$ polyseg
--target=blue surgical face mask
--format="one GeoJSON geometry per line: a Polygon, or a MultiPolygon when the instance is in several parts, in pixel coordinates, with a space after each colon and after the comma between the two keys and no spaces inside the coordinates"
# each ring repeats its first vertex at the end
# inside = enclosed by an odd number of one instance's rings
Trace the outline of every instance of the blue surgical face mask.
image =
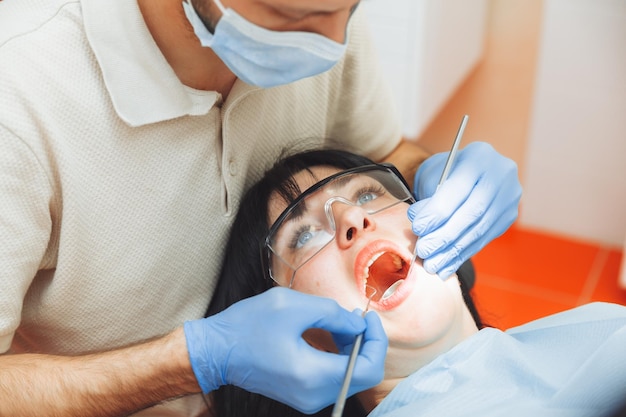
{"type": "Polygon", "coordinates": [[[347,40],[346,33],[346,43],[341,44],[319,34],[306,32],[281,32],[268,30],[252,23],[243,18],[232,9],[224,7],[219,0],[213,0],[223,14],[217,25],[213,34],[207,29],[189,2],[183,1],[183,7],[187,18],[193,27],[196,35],[204,47],[210,47],[237,77],[249,84],[266,88],[286,84],[327,71],[339,61],[345,52],[347,40]]]}

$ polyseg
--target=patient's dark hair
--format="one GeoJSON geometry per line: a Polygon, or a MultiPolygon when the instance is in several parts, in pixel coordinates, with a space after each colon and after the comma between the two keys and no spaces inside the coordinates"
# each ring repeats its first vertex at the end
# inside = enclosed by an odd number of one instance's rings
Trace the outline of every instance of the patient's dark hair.
{"type": "MultiPolygon", "coordinates": [[[[293,179],[294,174],[313,167],[324,165],[344,170],[373,163],[370,159],[348,152],[337,150],[315,150],[292,155],[278,161],[244,196],[231,230],[218,283],[207,312],[207,316],[215,314],[241,300],[262,293],[275,285],[272,280],[266,278],[261,260],[261,243],[269,231],[268,216],[268,204],[271,196],[277,192],[288,204],[302,192],[293,179]]],[[[212,393],[215,413],[218,417],[285,416],[307,416],[283,404],[257,394],[253,394],[233,386],[225,386],[212,393]]],[[[463,297],[478,327],[483,326],[470,294],[470,288],[473,283],[473,268],[469,260],[459,271],[463,297]]],[[[346,404],[343,416],[366,416],[365,412],[355,397],[351,397],[346,404]]],[[[312,416],[330,416],[332,407],[328,407],[312,416]]]]}

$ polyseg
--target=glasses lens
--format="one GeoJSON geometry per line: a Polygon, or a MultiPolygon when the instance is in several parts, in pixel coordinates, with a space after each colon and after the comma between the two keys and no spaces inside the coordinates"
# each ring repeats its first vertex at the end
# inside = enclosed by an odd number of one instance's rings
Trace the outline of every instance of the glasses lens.
{"type": "Polygon", "coordinates": [[[333,211],[335,205],[341,204],[359,207],[369,214],[374,214],[402,202],[413,201],[412,196],[401,179],[390,168],[382,166],[373,166],[366,170],[348,170],[326,179],[312,186],[298,199],[287,208],[272,227],[266,243],[269,248],[269,263],[270,275],[279,285],[290,286],[295,271],[307,262],[332,241],[335,235],[335,222],[333,211]]]}

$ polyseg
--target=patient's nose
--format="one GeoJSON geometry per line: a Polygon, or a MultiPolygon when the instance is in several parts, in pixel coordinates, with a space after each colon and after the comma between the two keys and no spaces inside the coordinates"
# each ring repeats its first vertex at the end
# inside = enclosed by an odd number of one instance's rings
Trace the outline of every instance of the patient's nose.
{"type": "Polygon", "coordinates": [[[375,228],[375,223],[371,215],[359,206],[346,205],[341,203],[335,203],[333,206],[333,214],[335,218],[336,228],[335,234],[338,245],[342,248],[350,247],[364,232],[374,230],[375,228]]]}

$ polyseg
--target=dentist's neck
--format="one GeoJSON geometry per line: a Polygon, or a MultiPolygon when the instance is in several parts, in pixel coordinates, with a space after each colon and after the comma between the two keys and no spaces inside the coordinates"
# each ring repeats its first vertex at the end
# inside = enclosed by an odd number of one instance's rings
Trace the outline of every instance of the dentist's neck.
{"type": "Polygon", "coordinates": [[[181,0],[137,0],[140,9],[147,26],[158,47],[180,80],[183,84],[194,89],[219,92],[225,100],[235,81],[236,77],[217,56],[211,49],[202,47],[184,13],[181,0]]]}

